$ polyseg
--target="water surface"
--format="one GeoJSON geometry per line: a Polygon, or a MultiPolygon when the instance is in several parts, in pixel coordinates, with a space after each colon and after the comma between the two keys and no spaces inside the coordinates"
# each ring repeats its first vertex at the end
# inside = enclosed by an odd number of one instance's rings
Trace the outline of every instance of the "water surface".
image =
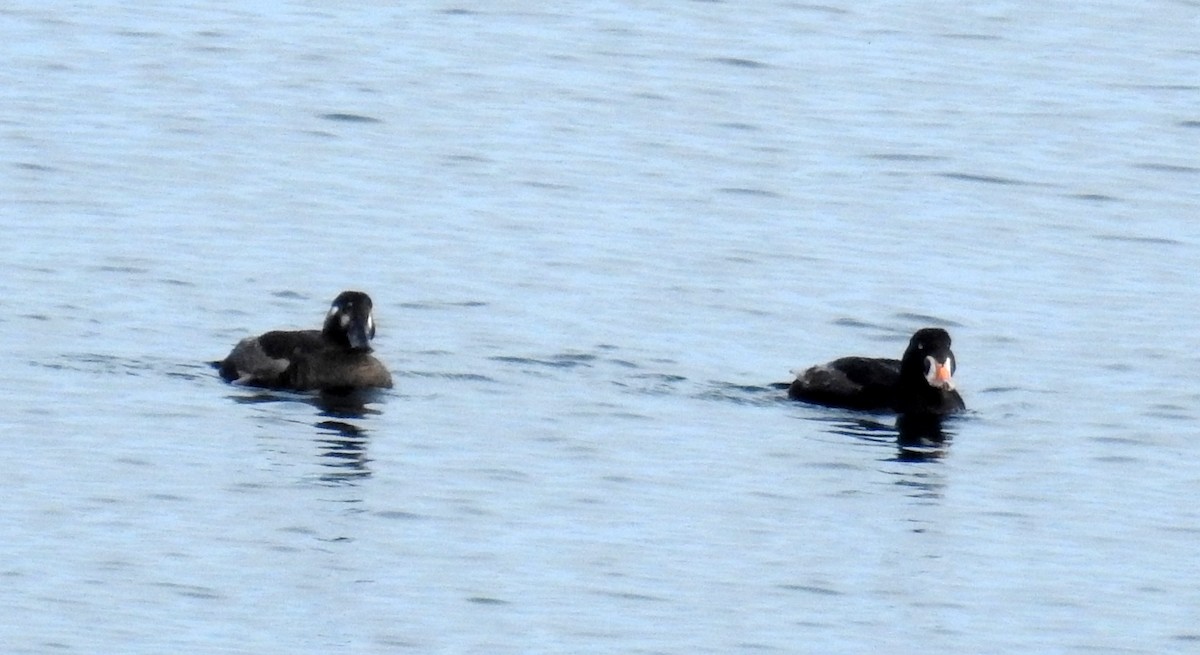
{"type": "Polygon", "coordinates": [[[1194,3],[1065,7],[1012,1],[979,7],[694,3],[658,8],[618,3],[559,8],[212,5],[134,8],[24,4],[0,10],[0,34],[10,61],[0,74],[0,223],[4,230],[0,328],[9,477],[0,520],[0,639],[11,653],[80,652],[864,652],[1179,652],[1198,641],[1196,482],[1197,328],[1199,86],[1194,3]],[[891,419],[790,404],[776,387],[793,369],[851,353],[898,357],[912,330],[928,324],[951,330],[969,412],[946,426],[952,441],[939,456],[908,458],[897,447],[891,419]],[[376,354],[391,367],[398,387],[360,408],[225,386],[207,365],[249,333],[317,326],[331,298],[347,287],[372,293],[380,328],[376,354]]]}

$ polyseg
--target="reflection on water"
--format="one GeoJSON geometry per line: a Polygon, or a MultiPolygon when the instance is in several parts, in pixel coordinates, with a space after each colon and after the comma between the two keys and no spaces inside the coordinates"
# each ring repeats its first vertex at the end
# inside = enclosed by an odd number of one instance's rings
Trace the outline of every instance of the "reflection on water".
{"type": "Polygon", "coordinates": [[[370,477],[371,472],[367,465],[369,461],[366,450],[367,437],[364,430],[352,424],[341,421],[328,420],[317,422],[316,427],[325,433],[316,440],[321,450],[322,465],[334,470],[319,477],[324,482],[339,484],[370,477]]]}
{"type": "Polygon", "coordinates": [[[939,469],[924,467],[906,467],[899,470],[887,471],[886,473],[898,477],[894,484],[901,488],[908,497],[925,500],[937,500],[943,497],[946,484],[943,472],[939,469]]]}
{"type": "Polygon", "coordinates": [[[319,408],[323,414],[331,417],[359,419],[372,415],[380,415],[380,410],[367,408],[368,404],[381,402],[384,394],[382,390],[374,389],[353,390],[346,393],[335,393],[323,392],[313,398],[313,405],[319,408]]]}
{"type": "Polygon", "coordinates": [[[941,417],[925,416],[899,416],[892,422],[887,422],[887,415],[864,414],[860,415],[842,415],[815,417],[810,419],[827,425],[826,431],[834,434],[843,435],[878,444],[895,444],[897,448],[895,460],[905,462],[925,462],[938,459],[945,455],[954,433],[947,428],[946,420],[941,417]]]}
{"type": "Polygon", "coordinates": [[[283,402],[293,402],[311,405],[327,416],[339,418],[364,418],[369,415],[377,415],[381,413],[377,410],[368,408],[367,405],[381,401],[383,396],[380,390],[363,390],[346,393],[322,393],[318,394],[262,389],[251,387],[232,386],[236,389],[244,390],[250,393],[230,395],[230,399],[239,404],[253,404],[283,402]]]}
{"type": "Polygon", "coordinates": [[[848,413],[809,417],[807,420],[822,424],[825,432],[866,442],[881,449],[881,453],[889,453],[878,458],[880,473],[893,477],[893,483],[902,494],[923,503],[943,498],[946,484],[942,467],[912,466],[913,463],[928,463],[940,460],[947,452],[952,433],[943,426],[917,421],[893,421],[890,414],[848,413]]]}
{"type": "Polygon", "coordinates": [[[242,404],[297,402],[309,405],[318,410],[313,425],[316,431],[315,440],[320,450],[319,465],[332,470],[318,477],[324,483],[343,484],[370,477],[371,471],[368,466],[370,459],[367,454],[368,430],[349,421],[381,415],[381,411],[367,407],[368,403],[380,401],[383,393],[378,390],[362,390],[345,393],[328,393],[312,394],[267,390],[256,390],[252,394],[230,396],[236,402],[242,404]]]}
{"type": "Polygon", "coordinates": [[[944,454],[952,435],[944,428],[945,418],[940,416],[918,415],[901,415],[896,418],[897,443],[899,448],[898,458],[903,461],[913,461],[917,462],[940,458],[944,454]]]}

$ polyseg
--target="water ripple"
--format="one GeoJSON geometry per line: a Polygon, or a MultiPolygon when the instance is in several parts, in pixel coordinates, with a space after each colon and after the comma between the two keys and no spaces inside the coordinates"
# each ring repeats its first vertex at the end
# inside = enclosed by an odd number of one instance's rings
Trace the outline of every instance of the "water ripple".
{"type": "Polygon", "coordinates": [[[350,113],[328,113],[318,115],[318,117],[328,120],[335,121],[353,123],[380,123],[384,122],[380,119],[368,116],[350,113]]]}

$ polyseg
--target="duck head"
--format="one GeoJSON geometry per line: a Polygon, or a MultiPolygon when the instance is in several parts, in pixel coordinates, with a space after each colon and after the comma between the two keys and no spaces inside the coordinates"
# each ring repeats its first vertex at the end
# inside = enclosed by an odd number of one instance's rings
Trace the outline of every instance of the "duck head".
{"type": "Polygon", "coordinates": [[[930,387],[949,391],[955,388],[953,377],[956,367],[955,358],[950,348],[951,338],[945,330],[938,328],[925,328],[919,330],[913,335],[901,361],[901,378],[910,379],[921,376],[930,387]]]}
{"type": "Polygon", "coordinates": [[[344,291],[335,298],[325,319],[322,334],[329,339],[352,350],[368,352],[371,350],[370,341],[375,337],[375,325],[373,319],[373,303],[367,294],[356,291],[344,291]]]}

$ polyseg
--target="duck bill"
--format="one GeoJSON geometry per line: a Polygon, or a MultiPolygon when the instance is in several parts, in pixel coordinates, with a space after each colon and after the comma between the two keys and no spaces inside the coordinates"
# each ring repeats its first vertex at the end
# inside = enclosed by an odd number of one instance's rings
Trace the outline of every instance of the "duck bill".
{"type": "Polygon", "coordinates": [[[946,390],[953,390],[955,386],[952,376],[951,368],[947,362],[935,362],[926,377],[928,384],[934,388],[946,390]]]}
{"type": "Polygon", "coordinates": [[[351,348],[355,350],[367,351],[371,351],[370,340],[370,336],[366,324],[360,321],[353,321],[347,326],[346,335],[351,348]]]}

